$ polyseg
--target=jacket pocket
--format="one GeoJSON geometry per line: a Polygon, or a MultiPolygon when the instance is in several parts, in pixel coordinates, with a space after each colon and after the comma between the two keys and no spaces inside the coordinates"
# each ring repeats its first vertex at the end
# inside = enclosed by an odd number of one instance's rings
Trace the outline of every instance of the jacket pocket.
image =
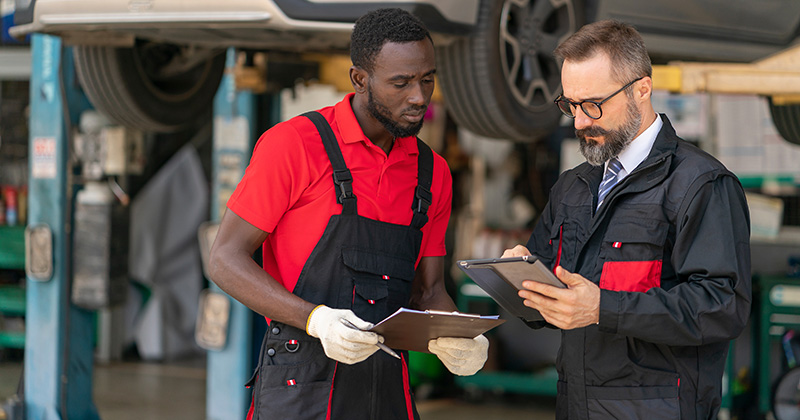
{"type": "Polygon", "coordinates": [[[570,271],[574,271],[576,250],[578,241],[578,226],[573,223],[567,222],[565,218],[558,217],[551,228],[549,244],[551,251],[551,256],[541,256],[552,263],[552,271],[559,265],[570,271]]]}
{"type": "Polygon", "coordinates": [[[660,287],[661,283],[661,275],[662,261],[632,261],[616,262],[610,261],[604,263],[601,277],[599,287],[603,289],[614,291],[645,292],[654,287],[660,287]]]}
{"type": "Polygon", "coordinates": [[[653,420],[671,420],[680,419],[680,408],[678,396],[678,385],[673,386],[603,387],[588,386],[586,389],[587,393],[587,401],[588,419],[594,419],[638,420],[642,419],[653,420]]]}
{"type": "Polygon", "coordinates": [[[599,285],[603,289],[615,291],[644,292],[654,287],[660,287],[665,243],[669,228],[668,223],[657,220],[640,220],[616,223],[611,225],[605,235],[600,255],[603,262],[602,272],[599,285]]]}

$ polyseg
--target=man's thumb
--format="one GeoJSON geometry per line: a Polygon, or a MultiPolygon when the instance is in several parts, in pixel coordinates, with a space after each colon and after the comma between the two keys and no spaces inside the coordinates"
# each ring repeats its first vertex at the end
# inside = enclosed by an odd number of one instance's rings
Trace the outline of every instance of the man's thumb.
{"type": "Polygon", "coordinates": [[[574,274],[568,271],[562,267],[558,266],[555,271],[556,276],[565,284],[569,286],[580,284],[580,276],[574,274]]]}

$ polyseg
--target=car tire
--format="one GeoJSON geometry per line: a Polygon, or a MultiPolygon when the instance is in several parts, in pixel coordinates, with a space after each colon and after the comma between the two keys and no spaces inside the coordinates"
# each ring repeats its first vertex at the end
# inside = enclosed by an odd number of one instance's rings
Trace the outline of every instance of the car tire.
{"type": "Polygon", "coordinates": [[[85,93],[95,108],[119,124],[147,132],[175,132],[190,126],[209,113],[224,70],[226,56],[219,50],[201,50],[167,44],[138,41],[132,48],[96,46],[76,46],[73,51],[77,75],[85,93]]]}
{"type": "Polygon", "coordinates": [[[555,47],[585,23],[585,4],[583,0],[531,0],[524,2],[509,0],[483,0],[481,4],[476,28],[470,35],[443,46],[437,51],[438,63],[442,75],[440,82],[449,112],[459,125],[477,134],[493,138],[501,138],[519,141],[534,141],[548,134],[557,127],[562,114],[552,102],[561,92],[560,67],[553,53],[555,47]]]}
{"type": "Polygon", "coordinates": [[[779,134],[786,140],[794,144],[800,145],[800,104],[780,105],[775,105],[770,97],[769,106],[773,122],[779,134]]]}

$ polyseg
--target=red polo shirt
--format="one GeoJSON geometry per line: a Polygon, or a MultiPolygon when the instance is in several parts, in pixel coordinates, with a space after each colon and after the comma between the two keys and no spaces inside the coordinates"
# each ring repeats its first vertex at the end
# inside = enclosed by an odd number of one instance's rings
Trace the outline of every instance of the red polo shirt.
{"type": "MultiPolygon", "coordinates": [[[[270,233],[263,247],[264,269],[290,291],[294,289],[304,264],[322,235],[331,216],[342,212],[342,206],[336,202],[331,165],[318,132],[312,122],[304,117],[295,117],[270,129],[259,138],[246,173],[226,205],[229,209],[257,228],[270,233]]],[[[337,139],[345,161],[353,176],[353,189],[357,199],[359,215],[379,221],[408,225],[413,217],[411,207],[417,180],[418,148],[414,136],[397,139],[389,155],[366,138],[351,108],[352,92],[334,106],[319,110],[329,123],[337,139]]],[[[451,210],[452,180],[446,161],[434,152],[434,167],[431,191],[434,200],[428,211],[429,221],[422,229],[423,237],[420,256],[442,256],[446,254],[444,239],[451,210]]]]}

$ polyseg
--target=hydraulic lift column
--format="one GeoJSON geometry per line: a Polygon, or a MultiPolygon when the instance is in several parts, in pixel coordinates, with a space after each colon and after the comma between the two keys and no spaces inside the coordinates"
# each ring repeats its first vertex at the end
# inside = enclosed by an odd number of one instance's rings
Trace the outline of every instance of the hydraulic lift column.
{"type": "Polygon", "coordinates": [[[30,88],[30,137],[29,226],[26,232],[26,280],[27,298],[24,374],[24,400],[27,419],[99,419],[92,399],[93,345],[94,326],[92,312],[77,307],[70,301],[70,249],[73,199],[68,161],[69,149],[68,123],[77,121],[77,116],[87,104],[76,84],[70,51],[63,50],[59,38],[35,33],[31,41],[33,61],[30,88]]]}
{"type": "MultiPolygon", "coordinates": [[[[236,52],[232,49],[228,49],[226,69],[214,102],[213,165],[211,207],[211,220],[218,223],[226,207],[227,200],[244,174],[253,147],[256,115],[255,96],[251,91],[237,89],[233,70],[236,62],[236,52]]],[[[220,290],[215,284],[211,283],[209,291],[219,299],[229,299],[229,312],[226,335],[221,339],[219,348],[208,350],[206,385],[206,418],[212,420],[240,420],[248,412],[250,391],[244,386],[252,371],[253,335],[252,328],[253,312],[243,305],[220,290]]]]}

